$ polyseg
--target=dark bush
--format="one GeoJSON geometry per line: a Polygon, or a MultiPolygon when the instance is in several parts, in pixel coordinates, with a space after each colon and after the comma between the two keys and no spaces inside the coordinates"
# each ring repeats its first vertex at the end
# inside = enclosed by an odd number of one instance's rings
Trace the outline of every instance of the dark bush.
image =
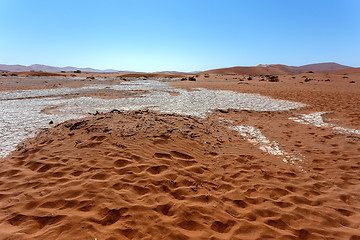
{"type": "Polygon", "coordinates": [[[75,73],[81,73],[81,70],[77,70],[75,71],[73,72],[75,73]]]}
{"type": "Polygon", "coordinates": [[[306,82],[308,82],[312,80],[313,79],[307,78],[303,81],[306,82]]]}
{"type": "Polygon", "coordinates": [[[19,75],[12,73],[14,74],[9,75],[12,76],[17,76],[19,75]]]}
{"type": "Polygon", "coordinates": [[[2,74],[2,76],[8,76],[6,74],[2,74]]]}
{"type": "Polygon", "coordinates": [[[189,81],[196,81],[196,78],[194,77],[189,77],[189,79],[188,77],[189,81]]]}
{"type": "Polygon", "coordinates": [[[268,81],[271,82],[279,82],[278,76],[275,76],[271,75],[268,77],[268,81]]]}
{"type": "Polygon", "coordinates": [[[309,71],[306,73],[315,73],[313,71],[309,71]]]}
{"type": "Polygon", "coordinates": [[[355,83],[355,81],[350,81],[350,83],[355,83]]]}
{"type": "Polygon", "coordinates": [[[329,82],[330,82],[330,79],[327,79],[324,81],[329,82]]]}
{"type": "Polygon", "coordinates": [[[247,80],[252,80],[252,77],[250,75],[247,80]]]}
{"type": "Polygon", "coordinates": [[[186,81],[188,79],[184,77],[180,79],[182,80],[180,81],[186,81]]]}

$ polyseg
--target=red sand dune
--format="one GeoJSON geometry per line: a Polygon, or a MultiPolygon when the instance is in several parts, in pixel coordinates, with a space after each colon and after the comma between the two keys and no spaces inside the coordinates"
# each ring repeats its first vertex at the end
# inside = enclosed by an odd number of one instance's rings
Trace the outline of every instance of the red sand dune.
{"type": "MultiPolygon", "coordinates": [[[[312,147],[307,148],[325,158],[311,159],[305,167],[306,172],[284,163],[278,158],[265,154],[245,141],[214,118],[205,119],[140,111],[124,113],[117,112],[93,116],[81,120],[65,122],[51,129],[45,130],[36,137],[25,142],[17,151],[1,162],[0,181],[0,239],[199,239],[360,239],[360,208],[359,159],[354,156],[332,155],[320,150],[322,145],[313,140],[307,132],[318,131],[304,126],[300,126],[312,147]]],[[[264,113],[258,114],[245,112],[222,114],[241,114],[241,119],[266,117],[275,124],[272,114],[264,113]]],[[[330,142],[325,145],[343,141],[344,137],[325,132],[330,142]]],[[[357,145],[349,144],[342,154],[346,154],[357,145]]],[[[295,130],[293,122],[286,131],[295,130]]]]}
{"type": "Polygon", "coordinates": [[[225,68],[209,70],[201,73],[206,74],[230,74],[251,75],[278,75],[295,74],[304,73],[309,71],[320,72],[329,72],[337,70],[339,71],[346,70],[350,70],[353,68],[335,63],[319,63],[317,64],[311,64],[297,67],[278,64],[264,65],[260,65],[252,67],[239,67],[225,68]]]}
{"type": "MultiPolygon", "coordinates": [[[[0,178],[0,239],[229,239],[360,239],[360,136],[342,134],[329,129],[296,123],[288,118],[297,113],[334,112],[323,116],[328,121],[346,127],[360,129],[360,89],[358,73],[345,75],[336,74],[312,73],[279,76],[279,82],[269,82],[260,77],[254,77],[250,80],[242,76],[222,75],[199,76],[196,81],[183,81],[171,82],[172,86],[188,89],[200,87],[262,94],[270,97],[306,103],[308,107],[298,111],[276,113],[243,111],[217,111],[207,119],[142,111],[121,113],[117,112],[102,114],[75,121],[69,121],[44,131],[20,145],[17,151],[1,161],[0,178]],[[272,141],[276,141],[285,152],[304,155],[304,161],[294,165],[283,163],[282,157],[266,154],[229,129],[225,121],[219,122],[219,117],[236,125],[249,125],[261,129],[262,133],[272,141]]],[[[41,78],[22,78],[2,77],[0,81],[1,90],[49,88],[54,87],[78,87],[87,84],[100,84],[104,81],[57,78],[49,82],[41,78]]],[[[94,97],[119,97],[118,93],[106,90],[89,94],[94,97]]],[[[120,74],[107,74],[99,75],[77,74],[81,76],[117,76],[120,74]]],[[[122,79],[112,79],[109,83],[118,84],[122,79]]]]}
{"type": "Polygon", "coordinates": [[[277,75],[293,73],[298,73],[297,71],[289,69],[287,71],[286,67],[288,67],[283,65],[273,66],[270,65],[265,67],[264,66],[248,67],[236,67],[228,68],[216,69],[203,72],[201,73],[206,74],[220,74],[224,75],[225,74],[256,75],[277,75]]]}

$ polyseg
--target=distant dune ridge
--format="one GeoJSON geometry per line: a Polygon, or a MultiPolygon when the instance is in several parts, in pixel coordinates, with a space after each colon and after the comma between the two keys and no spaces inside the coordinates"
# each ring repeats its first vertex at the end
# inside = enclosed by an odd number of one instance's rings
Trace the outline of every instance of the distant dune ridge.
{"type": "Polygon", "coordinates": [[[80,68],[68,66],[66,67],[57,67],[45,65],[36,64],[28,66],[20,65],[12,65],[0,64],[0,71],[17,72],[37,71],[54,72],[58,72],[65,71],[67,72],[79,70],[85,72],[119,72],[119,70],[110,69],[102,70],[90,68],[80,68]]]}
{"type": "Polygon", "coordinates": [[[297,67],[295,66],[290,66],[278,64],[266,65],[261,64],[257,66],[249,67],[240,67],[242,66],[237,67],[225,68],[209,70],[201,73],[208,74],[238,74],[257,75],[276,74],[274,75],[289,74],[296,74],[311,71],[317,72],[319,71],[324,72],[328,71],[341,70],[354,69],[351,67],[347,66],[336,63],[318,63],[316,64],[311,64],[297,67]]]}
{"type": "MultiPolygon", "coordinates": [[[[273,75],[296,74],[311,71],[317,72],[338,71],[353,69],[356,71],[360,71],[360,69],[331,62],[327,63],[322,63],[312,64],[300,66],[289,66],[280,64],[276,64],[266,65],[261,64],[257,66],[244,67],[240,66],[227,68],[214,69],[201,72],[202,71],[189,72],[187,73],[196,74],[200,73],[205,74],[237,74],[258,75],[275,74],[273,75]]],[[[45,65],[36,64],[28,66],[20,65],[12,65],[0,64],[0,71],[13,72],[43,71],[46,72],[59,72],[63,71],[70,72],[74,71],[79,70],[83,72],[123,72],[121,73],[134,72],[132,71],[122,71],[111,69],[102,70],[90,68],[79,68],[70,66],[66,67],[57,67],[45,65]]],[[[153,73],[172,74],[186,74],[186,72],[168,71],[161,71],[159,72],[155,72],[153,73]]]]}

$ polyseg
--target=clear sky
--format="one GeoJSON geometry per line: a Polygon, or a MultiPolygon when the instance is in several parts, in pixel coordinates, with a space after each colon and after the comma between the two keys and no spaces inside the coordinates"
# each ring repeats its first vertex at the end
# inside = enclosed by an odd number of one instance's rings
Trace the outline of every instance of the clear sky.
{"type": "Polygon", "coordinates": [[[56,66],[69,66],[140,71],[161,71],[166,70],[189,71],[205,70],[214,68],[278,63],[297,66],[306,64],[322,62],[335,62],[360,68],[360,0],[243,0],[95,0],[0,0],[0,64],[20,64],[24,65],[41,64],[56,66]]]}

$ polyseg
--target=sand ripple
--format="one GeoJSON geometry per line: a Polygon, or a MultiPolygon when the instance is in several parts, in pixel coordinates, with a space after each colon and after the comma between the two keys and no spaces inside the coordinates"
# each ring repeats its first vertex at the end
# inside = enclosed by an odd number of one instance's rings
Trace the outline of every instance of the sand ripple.
{"type": "MultiPolygon", "coordinates": [[[[360,200],[359,163],[355,156],[329,155],[320,153],[321,158],[313,159],[306,172],[298,171],[274,156],[266,154],[257,148],[253,148],[237,134],[215,118],[201,118],[143,111],[125,112],[114,112],[63,123],[52,129],[44,130],[36,137],[24,143],[19,150],[3,161],[0,173],[0,239],[219,239],[359,239],[360,200]]],[[[356,148],[356,144],[348,144],[341,153],[346,154],[353,151],[350,147],[356,148]]],[[[315,144],[309,150],[318,151],[327,143],[315,144]]]]}

